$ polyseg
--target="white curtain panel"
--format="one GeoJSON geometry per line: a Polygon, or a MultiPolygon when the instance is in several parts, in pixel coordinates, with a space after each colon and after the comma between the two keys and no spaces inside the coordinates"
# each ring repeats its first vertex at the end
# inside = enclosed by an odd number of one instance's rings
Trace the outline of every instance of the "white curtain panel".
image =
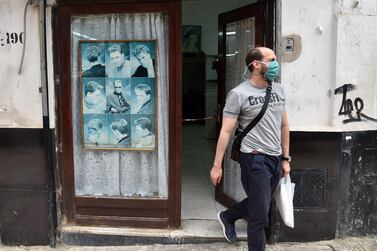
{"type": "MultiPolygon", "coordinates": [[[[250,49],[255,46],[255,25],[254,18],[249,18],[227,24],[226,55],[226,92],[228,92],[240,83],[244,81],[243,76],[245,68],[245,58],[250,49]]],[[[238,163],[230,159],[232,140],[230,140],[224,158],[224,193],[235,200],[239,201],[246,197],[246,195],[243,189],[240,178],[241,176],[241,170],[238,163]]],[[[245,77],[250,78],[250,74],[246,74],[245,77]]]]}
{"type": "Polygon", "coordinates": [[[75,181],[75,195],[98,196],[149,197],[159,197],[166,198],[168,194],[168,77],[168,50],[167,17],[161,13],[143,13],[139,14],[121,14],[81,16],[71,18],[72,78],[72,111],[73,145],[75,181]],[[104,150],[84,150],[81,138],[80,97],[79,40],[143,40],[156,39],[157,77],[157,116],[158,126],[156,130],[157,138],[157,148],[153,151],[126,151],[104,150]]]}

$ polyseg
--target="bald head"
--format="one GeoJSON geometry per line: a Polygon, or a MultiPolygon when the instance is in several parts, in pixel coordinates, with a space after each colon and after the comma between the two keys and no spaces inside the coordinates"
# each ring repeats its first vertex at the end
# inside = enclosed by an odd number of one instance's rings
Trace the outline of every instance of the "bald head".
{"type": "Polygon", "coordinates": [[[254,64],[251,64],[255,61],[260,61],[269,62],[275,60],[276,60],[276,56],[274,52],[274,51],[269,48],[265,47],[253,47],[255,48],[251,48],[251,49],[246,56],[245,61],[246,64],[250,72],[253,72],[254,70],[254,64]]]}
{"type": "Polygon", "coordinates": [[[263,53],[274,53],[273,50],[269,49],[271,48],[265,47],[254,47],[259,50],[263,53]]]}
{"type": "Polygon", "coordinates": [[[276,60],[276,56],[274,52],[274,51],[269,48],[265,47],[257,47],[261,52],[263,56],[263,59],[262,60],[270,62],[271,61],[276,60]]]}

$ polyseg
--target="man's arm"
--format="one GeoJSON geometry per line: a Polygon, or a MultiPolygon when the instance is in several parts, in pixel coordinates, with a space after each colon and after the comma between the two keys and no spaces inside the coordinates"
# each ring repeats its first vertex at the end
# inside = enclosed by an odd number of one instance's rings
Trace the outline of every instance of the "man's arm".
{"type": "Polygon", "coordinates": [[[125,106],[119,106],[119,108],[117,108],[120,113],[124,113],[128,111],[127,110],[131,109],[130,108],[129,104],[125,101],[125,106]]]}
{"type": "MultiPolygon", "coordinates": [[[[288,122],[287,115],[286,111],[284,111],[282,116],[281,133],[282,156],[289,156],[289,144],[290,144],[289,140],[289,136],[290,134],[288,122]]],[[[282,174],[283,176],[287,176],[290,172],[290,163],[287,161],[283,160],[282,163],[282,169],[283,173],[282,174]]]]}
{"type": "Polygon", "coordinates": [[[217,145],[215,158],[214,163],[212,169],[210,173],[212,182],[215,186],[219,183],[220,183],[222,176],[222,163],[225,151],[227,147],[229,140],[230,137],[235,127],[237,122],[237,118],[227,118],[223,118],[222,126],[219,137],[217,145]]]}

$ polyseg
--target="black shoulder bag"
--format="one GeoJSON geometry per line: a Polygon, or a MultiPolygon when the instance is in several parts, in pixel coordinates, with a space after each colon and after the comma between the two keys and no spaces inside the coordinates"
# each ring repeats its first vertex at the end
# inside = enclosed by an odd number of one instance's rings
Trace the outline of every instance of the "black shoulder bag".
{"type": "Polygon", "coordinates": [[[268,105],[271,95],[272,84],[269,80],[268,82],[268,86],[267,87],[266,94],[263,106],[261,110],[258,115],[254,118],[242,132],[238,129],[236,130],[234,140],[232,145],[231,154],[231,159],[235,161],[239,162],[241,143],[243,139],[248,133],[261,119],[265,113],[267,109],[268,105]]]}

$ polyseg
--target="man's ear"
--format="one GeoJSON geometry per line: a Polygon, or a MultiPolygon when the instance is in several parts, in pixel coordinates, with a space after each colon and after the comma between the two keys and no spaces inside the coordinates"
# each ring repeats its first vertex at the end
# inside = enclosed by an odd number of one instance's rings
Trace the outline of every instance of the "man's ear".
{"type": "Polygon", "coordinates": [[[254,67],[255,68],[259,69],[263,69],[264,65],[265,64],[263,64],[259,61],[255,60],[254,67]]]}
{"type": "Polygon", "coordinates": [[[254,69],[255,69],[257,60],[255,60],[251,62],[247,65],[248,70],[251,71],[254,69]]]}

